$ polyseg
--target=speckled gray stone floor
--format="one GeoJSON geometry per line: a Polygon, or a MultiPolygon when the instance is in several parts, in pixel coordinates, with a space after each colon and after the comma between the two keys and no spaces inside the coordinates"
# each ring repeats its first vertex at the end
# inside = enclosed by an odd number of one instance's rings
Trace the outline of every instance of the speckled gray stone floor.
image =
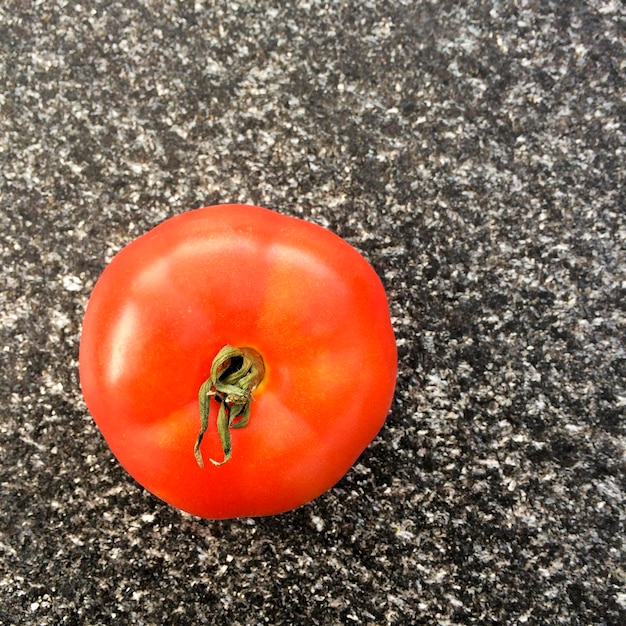
{"type": "Polygon", "coordinates": [[[0,188],[2,377],[0,383],[0,624],[443,624],[626,624],[624,421],[626,409],[626,10],[619,0],[455,2],[451,0],[227,1],[94,0],[36,2],[5,0],[0,7],[0,188]],[[77,381],[77,350],[83,311],[94,281],[117,249],[168,216],[205,204],[253,202],[326,225],[363,251],[380,273],[388,290],[400,356],[397,396],[384,430],[338,486],[311,504],[279,517],[221,522],[198,520],[170,508],[139,488],[115,462],[86,411],[77,381]]]}

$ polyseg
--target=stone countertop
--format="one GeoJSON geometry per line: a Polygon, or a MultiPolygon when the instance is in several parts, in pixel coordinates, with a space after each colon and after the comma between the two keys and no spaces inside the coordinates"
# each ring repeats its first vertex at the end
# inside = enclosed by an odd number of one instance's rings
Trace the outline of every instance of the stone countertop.
{"type": "Polygon", "coordinates": [[[0,176],[2,375],[0,401],[0,624],[234,624],[625,624],[626,618],[624,423],[626,408],[626,9],[616,0],[552,3],[526,1],[465,4],[446,0],[353,0],[282,3],[274,0],[25,2],[9,0],[0,7],[0,176]],[[362,251],[384,279],[400,350],[397,394],[386,425],[344,480],[317,500],[283,516],[215,522],[184,515],[142,490],[115,461],[87,412],[77,382],[77,353],[83,310],[98,275],[117,250],[164,219],[188,209],[227,201],[260,204],[325,225],[362,251]]]}

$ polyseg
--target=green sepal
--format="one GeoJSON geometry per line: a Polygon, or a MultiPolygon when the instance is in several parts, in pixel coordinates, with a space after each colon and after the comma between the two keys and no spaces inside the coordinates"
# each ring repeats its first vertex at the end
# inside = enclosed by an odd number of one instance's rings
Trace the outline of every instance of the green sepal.
{"type": "Polygon", "coordinates": [[[210,377],[201,385],[198,395],[200,415],[200,431],[194,447],[194,454],[199,467],[204,467],[200,446],[208,425],[212,396],[219,402],[217,421],[217,429],[223,453],[222,462],[210,459],[213,464],[218,466],[227,462],[232,457],[232,442],[230,432],[230,428],[242,428],[248,425],[250,418],[250,404],[253,399],[252,394],[263,378],[265,372],[262,357],[252,348],[236,348],[226,345],[213,360],[210,377]]]}

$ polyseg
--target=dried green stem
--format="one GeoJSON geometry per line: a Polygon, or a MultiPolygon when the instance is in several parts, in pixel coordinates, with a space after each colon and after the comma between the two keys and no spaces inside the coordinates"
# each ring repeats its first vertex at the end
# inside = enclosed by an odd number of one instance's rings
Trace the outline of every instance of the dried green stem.
{"type": "Polygon", "coordinates": [[[208,425],[212,396],[219,404],[217,427],[223,452],[223,461],[210,460],[214,465],[222,465],[230,459],[232,454],[230,428],[243,428],[248,424],[250,417],[250,404],[253,399],[252,394],[263,378],[265,371],[262,358],[258,352],[251,348],[237,348],[227,345],[219,351],[212,364],[210,376],[201,386],[198,394],[201,428],[194,449],[194,454],[199,466],[204,467],[200,446],[208,425]]]}

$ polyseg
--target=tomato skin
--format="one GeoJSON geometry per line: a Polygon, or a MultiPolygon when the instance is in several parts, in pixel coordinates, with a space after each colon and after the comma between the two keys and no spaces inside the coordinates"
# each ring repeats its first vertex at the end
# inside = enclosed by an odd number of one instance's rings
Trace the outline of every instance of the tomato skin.
{"type": "MultiPolygon", "coordinates": [[[[198,209],[173,217],[124,247],[104,270],[93,291],[85,313],[79,359],[80,382],[87,406],[116,458],[141,485],[171,505],[198,516],[216,519],[277,514],[304,504],[336,484],[380,430],[390,407],[396,382],[397,352],[384,289],[374,270],[358,252],[338,236],[315,224],[250,205],[222,205],[198,209]],[[199,428],[198,390],[209,375],[214,356],[226,345],[254,348],[263,358],[266,376],[254,392],[249,425],[232,431],[232,458],[220,467],[208,462],[201,469],[192,452],[199,428]]],[[[201,446],[203,457],[219,459],[223,456],[215,425],[217,402],[212,402],[209,426],[201,446]]]]}

